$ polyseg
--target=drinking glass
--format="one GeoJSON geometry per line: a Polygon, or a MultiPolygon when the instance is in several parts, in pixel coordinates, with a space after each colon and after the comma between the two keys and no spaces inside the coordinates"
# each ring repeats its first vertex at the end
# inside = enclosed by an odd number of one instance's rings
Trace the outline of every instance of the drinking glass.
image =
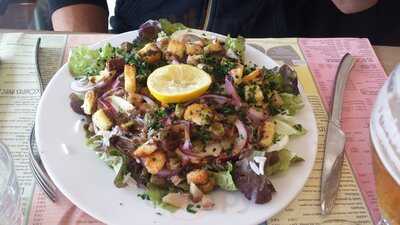
{"type": "Polygon", "coordinates": [[[372,156],[378,202],[382,217],[378,225],[400,225],[400,65],[398,65],[382,88],[379,93],[372,113],[370,125],[370,135],[374,149],[372,156]]]}
{"type": "Polygon", "coordinates": [[[8,149],[1,141],[0,144],[0,225],[21,225],[22,221],[21,200],[15,171],[12,158],[8,149]]]}

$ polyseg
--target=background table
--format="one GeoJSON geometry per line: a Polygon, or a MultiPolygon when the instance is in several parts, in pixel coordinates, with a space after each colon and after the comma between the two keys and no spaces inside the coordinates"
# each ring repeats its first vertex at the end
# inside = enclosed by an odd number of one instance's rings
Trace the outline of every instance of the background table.
{"type": "Polygon", "coordinates": [[[385,71],[388,75],[393,70],[396,65],[400,63],[400,47],[382,46],[373,46],[376,54],[385,70],[385,71]]]}

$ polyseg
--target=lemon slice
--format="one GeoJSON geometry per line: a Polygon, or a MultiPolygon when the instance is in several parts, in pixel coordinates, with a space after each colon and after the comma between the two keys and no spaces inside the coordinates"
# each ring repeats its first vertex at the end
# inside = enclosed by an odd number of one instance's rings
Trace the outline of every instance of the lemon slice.
{"type": "Polygon", "coordinates": [[[166,103],[178,103],[188,101],[196,98],[200,96],[207,91],[211,83],[211,78],[209,74],[198,68],[190,65],[184,64],[175,64],[161,67],[157,69],[151,73],[147,80],[147,86],[151,94],[157,99],[161,102],[166,103]]]}

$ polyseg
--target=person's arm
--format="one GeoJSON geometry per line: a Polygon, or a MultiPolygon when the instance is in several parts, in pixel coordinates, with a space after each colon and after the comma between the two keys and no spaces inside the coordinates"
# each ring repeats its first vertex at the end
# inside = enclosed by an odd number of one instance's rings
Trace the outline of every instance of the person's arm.
{"type": "Polygon", "coordinates": [[[79,1],[57,0],[49,0],[50,9],[52,12],[51,17],[54,31],[88,32],[107,32],[108,13],[105,1],[93,1],[96,3],[93,4],[89,1],[79,1]]]}
{"type": "Polygon", "coordinates": [[[348,14],[360,12],[365,10],[375,5],[380,0],[332,0],[332,1],[340,11],[346,14],[348,14]]]}

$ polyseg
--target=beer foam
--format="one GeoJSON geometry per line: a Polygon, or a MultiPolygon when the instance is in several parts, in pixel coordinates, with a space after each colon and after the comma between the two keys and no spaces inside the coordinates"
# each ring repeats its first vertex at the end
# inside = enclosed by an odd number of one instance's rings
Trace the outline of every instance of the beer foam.
{"type": "Polygon", "coordinates": [[[377,154],[387,170],[400,186],[400,64],[392,73],[389,79],[385,83],[378,95],[371,118],[371,137],[377,154]]]}

